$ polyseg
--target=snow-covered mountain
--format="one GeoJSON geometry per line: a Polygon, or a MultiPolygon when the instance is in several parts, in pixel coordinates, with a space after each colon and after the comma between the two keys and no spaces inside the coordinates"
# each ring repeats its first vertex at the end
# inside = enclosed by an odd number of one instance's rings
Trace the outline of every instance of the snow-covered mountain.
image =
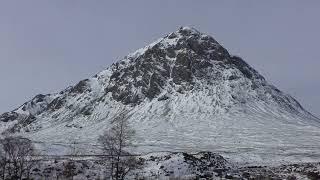
{"type": "Polygon", "coordinates": [[[182,27],[176,31],[127,56],[91,78],[85,80],[56,94],[38,95],[15,110],[4,114],[0,116],[0,130],[2,134],[11,133],[21,134],[35,141],[40,149],[49,154],[62,154],[67,153],[70,143],[76,141],[79,149],[86,153],[91,153],[96,150],[97,137],[110,127],[111,121],[120,116],[125,116],[136,131],[135,142],[137,146],[136,151],[141,153],[159,151],[181,151],[194,152],[206,150],[220,153],[239,162],[253,163],[308,160],[320,160],[320,120],[309,113],[293,98],[270,84],[255,70],[239,57],[230,55],[227,50],[211,37],[192,28],[182,27]]]}

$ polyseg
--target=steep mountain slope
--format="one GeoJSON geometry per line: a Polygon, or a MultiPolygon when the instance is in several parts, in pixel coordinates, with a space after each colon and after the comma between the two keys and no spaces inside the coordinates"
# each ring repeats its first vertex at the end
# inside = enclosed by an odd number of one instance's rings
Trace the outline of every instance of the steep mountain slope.
{"type": "Polygon", "coordinates": [[[237,161],[250,162],[272,162],[271,157],[287,161],[320,159],[320,120],[304,110],[296,100],[271,85],[256,71],[240,58],[232,55],[210,36],[203,34],[192,28],[184,27],[127,56],[91,78],[81,81],[76,85],[56,94],[40,95],[13,111],[0,116],[0,127],[3,134],[10,133],[19,133],[30,138],[35,141],[40,149],[49,154],[63,154],[68,152],[68,145],[76,140],[78,148],[87,153],[95,151],[97,137],[110,127],[111,121],[120,116],[126,117],[137,132],[136,138],[137,152],[164,151],[195,151],[206,150],[219,152],[237,161]]]}

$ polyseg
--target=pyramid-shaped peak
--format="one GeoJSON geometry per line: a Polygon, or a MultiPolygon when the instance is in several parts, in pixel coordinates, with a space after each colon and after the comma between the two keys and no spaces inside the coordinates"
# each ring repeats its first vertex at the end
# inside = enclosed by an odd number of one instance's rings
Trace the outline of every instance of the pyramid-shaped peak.
{"type": "Polygon", "coordinates": [[[147,99],[151,100],[159,97],[167,92],[176,92],[180,94],[203,89],[206,84],[223,84],[232,80],[243,79],[247,79],[248,83],[255,83],[256,81],[264,83],[264,78],[240,58],[235,57],[229,54],[227,50],[224,48],[210,36],[201,33],[196,29],[189,27],[180,27],[177,31],[173,32],[142,48],[129,55],[122,60],[117,62],[111,67],[109,84],[106,88],[106,93],[110,93],[115,100],[123,102],[125,104],[138,104],[147,99]]]}
{"type": "Polygon", "coordinates": [[[163,37],[132,53],[125,57],[135,59],[146,52],[148,50],[156,48],[160,49],[171,50],[191,49],[197,53],[202,53],[206,50],[211,51],[213,50],[218,51],[222,51],[221,54],[226,54],[227,52],[214,38],[201,32],[196,29],[192,27],[184,26],[182,26],[177,30],[168,34],[163,37]]]}

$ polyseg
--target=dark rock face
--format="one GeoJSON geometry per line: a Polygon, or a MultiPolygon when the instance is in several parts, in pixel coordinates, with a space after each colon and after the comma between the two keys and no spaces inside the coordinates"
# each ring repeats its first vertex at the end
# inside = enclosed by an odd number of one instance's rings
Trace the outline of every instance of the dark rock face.
{"type": "Polygon", "coordinates": [[[113,98],[126,104],[132,103],[135,104],[141,102],[142,98],[146,97],[152,99],[158,95],[165,84],[170,75],[170,67],[168,63],[165,58],[165,52],[157,47],[147,50],[145,54],[137,58],[134,63],[124,68],[121,68],[121,62],[117,63],[113,66],[114,72],[110,78],[110,85],[106,89],[107,94],[111,91],[113,98]],[[135,92],[138,88],[142,94],[139,94],[135,92]]]}
{"type": "Polygon", "coordinates": [[[173,86],[182,85],[179,92],[183,93],[186,90],[191,90],[194,78],[207,78],[209,70],[213,65],[213,61],[220,61],[222,62],[230,58],[229,53],[211,37],[203,35],[195,30],[182,28],[178,31],[170,34],[158,43],[146,49],[144,53],[137,57],[130,57],[116,63],[112,67],[113,73],[110,78],[110,83],[106,89],[105,88],[106,93],[111,93],[113,98],[126,104],[137,104],[141,102],[146,98],[151,99],[157,97],[166,86],[173,86]],[[165,42],[173,39],[177,40],[175,44],[166,45],[165,42]]]}
{"type": "Polygon", "coordinates": [[[48,103],[46,98],[51,95],[49,94],[45,95],[41,94],[38,94],[31,100],[25,103],[17,109],[13,111],[5,113],[0,116],[0,121],[5,122],[7,122],[17,120],[20,122],[21,120],[25,120],[25,119],[27,115],[28,114],[32,120],[33,119],[36,117],[33,117],[41,113],[47,109],[48,103]],[[15,112],[19,109],[25,112],[26,113],[15,112]]]}
{"type": "Polygon", "coordinates": [[[191,82],[192,80],[191,63],[192,63],[190,57],[187,55],[189,54],[179,53],[176,58],[176,61],[173,68],[172,74],[173,82],[177,84],[181,84],[183,82],[191,82]]]}
{"type": "Polygon", "coordinates": [[[62,108],[66,101],[64,97],[59,97],[55,99],[48,105],[47,109],[53,111],[57,110],[61,108],[62,108]]]}
{"type": "MultiPolygon", "coordinates": [[[[13,133],[20,132],[21,130],[21,129],[25,128],[36,120],[36,117],[32,115],[27,115],[29,116],[21,116],[18,123],[16,124],[12,127],[8,129],[4,132],[3,133],[3,134],[10,133],[10,134],[13,133]]],[[[29,131],[27,128],[26,131],[29,131]]]]}
{"type": "Polygon", "coordinates": [[[31,109],[35,109],[31,112],[28,113],[30,113],[34,115],[40,114],[42,112],[46,109],[49,102],[46,102],[49,100],[46,98],[50,96],[50,94],[45,95],[41,94],[37,94],[31,101],[26,102],[20,107],[21,109],[22,110],[27,112],[31,109]]]}
{"type": "Polygon", "coordinates": [[[37,95],[33,98],[35,99],[33,99],[35,103],[42,102],[43,102],[45,97],[46,97],[46,95],[40,94],[37,95]]]}
{"type": "Polygon", "coordinates": [[[249,79],[260,79],[264,80],[264,77],[263,77],[255,70],[251,67],[241,58],[237,56],[233,56],[230,58],[230,62],[241,71],[244,76],[249,79]]]}
{"type": "Polygon", "coordinates": [[[7,112],[3,114],[0,116],[0,121],[5,122],[13,121],[17,119],[19,115],[18,113],[14,112],[7,112]]]}
{"type": "Polygon", "coordinates": [[[89,87],[87,83],[89,80],[87,79],[80,81],[78,84],[71,88],[70,92],[72,93],[76,93],[79,94],[83,93],[88,90],[89,91],[91,90],[87,87],[89,87]]]}

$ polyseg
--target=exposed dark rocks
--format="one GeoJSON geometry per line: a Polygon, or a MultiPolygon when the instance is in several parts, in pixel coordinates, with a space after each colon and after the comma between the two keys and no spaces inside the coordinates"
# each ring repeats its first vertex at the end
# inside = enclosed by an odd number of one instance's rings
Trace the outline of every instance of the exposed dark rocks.
{"type": "Polygon", "coordinates": [[[106,93],[112,92],[113,98],[126,104],[136,104],[141,102],[145,96],[150,99],[155,97],[160,94],[161,90],[165,84],[170,75],[170,67],[168,63],[165,58],[165,52],[157,47],[153,47],[152,49],[147,50],[145,54],[137,59],[135,63],[123,69],[118,70],[119,62],[114,65],[115,70],[110,79],[112,85],[110,85],[105,89],[106,93]],[[141,90],[142,94],[136,94],[137,89],[141,90]]]}
{"type": "Polygon", "coordinates": [[[25,116],[21,115],[18,120],[19,120],[18,123],[15,124],[10,128],[3,132],[3,134],[7,134],[10,133],[8,134],[19,132],[22,130],[20,129],[25,129],[26,131],[30,131],[27,129],[28,125],[32,124],[36,119],[36,117],[32,115],[29,115],[25,116]]]}
{"type": "Polygon", "coordinates": [[[93,108],[92,106],[84,106],[86,107],[82,108],[80,113],[84,115],[84,116],[88,116],[92,114],[93,108]]]}
{"type": "Polygon", "coordinates": [[[164,95],[163,95],[159,97],[158,100],[159,101],[164,101],[170,98],[168,97],[170,96],[164,95]]]}
{"type": "Polygon", "coordinates": [[[172,33],[167,36],[169,37],[167,38],[172,39],[177,37],[176,33],[172,33]]]}
{"type": "Polygon", "coordinates": [[[71,88],[70,92],[73,93],[75,93],[80,94],[85,92],[86,91],[90,91],[88,84],[87,84],[89,80],[87,79],[80,81],[78,84],[71,88]]]}
{"type": "Polygon", "coordinates": [[[59,109],[63,107],[66,101],[64,97],[59,97],[55,99],[48,105],[48,106],[47,108],[52,111],[58,110],[59,109]]]}
{"type": "Polygon", "coordinates": [[[155,156],[150,156],[144,159],[145,165],[146,167],[151,166],[157,165],[160,169],[155,169],[151,172],[138,172],[138,176],[141,177],[148,177],[152,179],[155,178],[166,177],[170,177],[183,178],[183,175],[180,173],[189,173],[187,175],[193,175],[194,179],[203,178],[212,178],[215,171],[216,170],[221,172],[221,175],[224,174],[231,169],[230,164],[221,156],[217,154],[209,152],[202,152],[195,154],[191,154],[179,152],[174,152],[176,153],[171,153],[163,155],[155,156]],[[145,174],[149,174],[148,176],[145,174]]]}
{"type": "Polygon", "coordinates": [[[19,115],[18,113],[14,112],[7,112],[1,115],[0,116],[0,121],[5,122],[13,121],[17,119],[19,115]]]}
{"type": "Polygon", "coordinates": [[[42,102],[43,102],[45,97],[47,97],[45,96],[47,95],[39,94],[35,96],[34,101],[35,103],[42,102]]]}
{"type": "Polygon", "coordinates": [[[139,56],[134,58],[128,57],[123,61],[118,62],[112,65],[113,74],[110,77],[110,83],[105,90],[107,93],[111,93],[114,99],[125,104],[138,104],[146,98],[151,99],[157,97],[166,86],[184,85],[178,88],[180,93],[193,89],[193,78],[208,78],[210,70],[214,65],[213,61],[222,61],[225,59],[230,59],[229,53],[210,36],[206,36],[192,29],[180,28],[178,32],[172,33],[167,36],[168,39],[179,38],[176,45],[170,46],[164,48],[161,42],[152,46],[139,56]],[[173,85],[167,81],[172,78],[173,85]],[[174,59],[169,61],[168,57],[174,59]]]}
{"type": "Polygon", "coordinates": [[[179,53],[176,58],[176,60],[175,64],[173,68],[172,74],[173,82],[177,84],[181,84],[183,82],[191,82],[192,80],[191,62],[191,61],[190,57],[186,54],[182,53],[179,53]]]}
{"type": "Polygon", "coordinates": [[[80,125],[76,124],[66,124],[65,127],[72,128],[76,128],[81,129],[84,128],[80,125]]]}
{"type": "Polygon", "coordinates": [[[255,78],[256,79],[263,79],[264,81],[264,78],[256,71],[251,67],[241,58],[237,56],[232,56],[230,60],[231,63],[238,69],[239,69],[246,78],[251,79],[255,78]]]}

